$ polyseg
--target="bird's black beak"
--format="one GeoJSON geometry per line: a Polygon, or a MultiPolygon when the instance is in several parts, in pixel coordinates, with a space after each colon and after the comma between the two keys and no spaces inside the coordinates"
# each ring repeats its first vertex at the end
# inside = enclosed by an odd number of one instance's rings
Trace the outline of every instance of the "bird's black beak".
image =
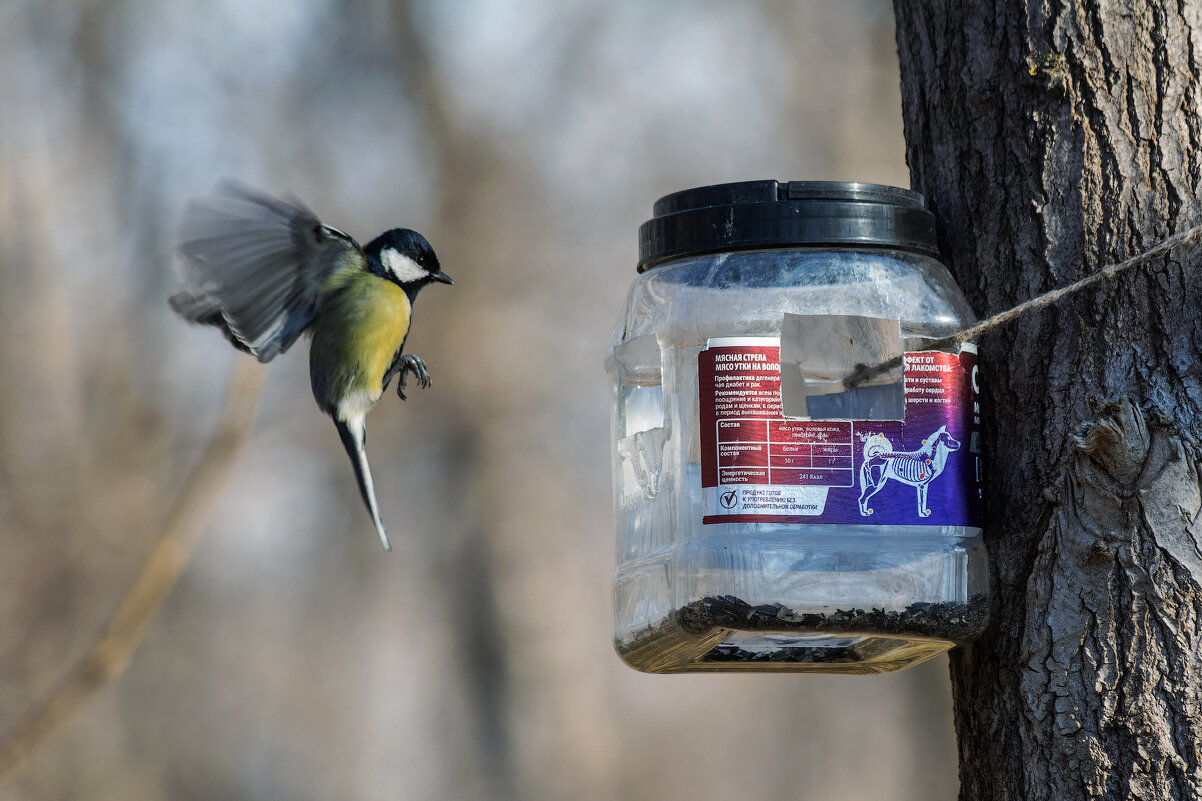
{"type": "Polygon", "coordinates": [[[437,274],[433,274],[432,278],[437,281],[443,283],[450,285],[454,283],[450,276],[444,272],[440,271],[437,274]]]}

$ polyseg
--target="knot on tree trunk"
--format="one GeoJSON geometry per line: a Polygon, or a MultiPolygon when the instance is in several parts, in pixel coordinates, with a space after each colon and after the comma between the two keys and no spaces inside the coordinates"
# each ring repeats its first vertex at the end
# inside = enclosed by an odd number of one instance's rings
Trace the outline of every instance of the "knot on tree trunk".
{"type": "Polygon", "coordinates": [[[1089,401],[1090,411],[1098,419],[1084,424],[1080,432],[1072,437],[1080,453],[1094,462],[1099,469],[1121,484],[1130,484],[1141,474],[1148,455],[1150,446],[1149,432],[1143,415],[1133,401],[1127,398],[1103,401],[1092,397],[1089,401]]]}

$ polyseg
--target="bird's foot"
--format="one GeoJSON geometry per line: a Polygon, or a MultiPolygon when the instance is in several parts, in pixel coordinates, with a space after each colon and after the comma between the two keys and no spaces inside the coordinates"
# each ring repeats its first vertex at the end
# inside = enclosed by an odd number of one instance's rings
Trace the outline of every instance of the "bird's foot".
{"type": "Polygon", "coordinates": [[[413,354],[406,354],[400,360],[397,393],[402,400],[407,400],[404,390],[406,386],[406,374],[412,371],[420,388],[425,389],[431,385],[430,375],[423,359],[413,354]]]}

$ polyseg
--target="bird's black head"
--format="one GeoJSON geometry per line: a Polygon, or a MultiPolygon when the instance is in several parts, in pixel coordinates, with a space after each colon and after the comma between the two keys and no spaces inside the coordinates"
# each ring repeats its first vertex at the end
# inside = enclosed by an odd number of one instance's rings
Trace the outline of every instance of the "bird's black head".
{"type": "Polygon", "coordinates": [[[420,234],[409,229],[397,228],[383,233],[366,245],[365,252],[374,268],[380,271],[381,275],[395,282],[411,293],[432,282],[453,283],[450,277],[441,271],[439,260],[428,241],[420,234]]]}

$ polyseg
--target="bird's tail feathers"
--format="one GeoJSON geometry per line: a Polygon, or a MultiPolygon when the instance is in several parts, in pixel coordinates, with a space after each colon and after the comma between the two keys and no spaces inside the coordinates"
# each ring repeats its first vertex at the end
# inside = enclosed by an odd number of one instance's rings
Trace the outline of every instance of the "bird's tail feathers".
{"type": "Polygon", "coordinates": [[[365,417],[361,415],[344,422],[335,418],[334,422],[347,453],[350,458],[363,500],[371,514],[382,544],[386,551],[392,551],[391,546],[380,516],[372,479],[365,449],[365,417]]]}

